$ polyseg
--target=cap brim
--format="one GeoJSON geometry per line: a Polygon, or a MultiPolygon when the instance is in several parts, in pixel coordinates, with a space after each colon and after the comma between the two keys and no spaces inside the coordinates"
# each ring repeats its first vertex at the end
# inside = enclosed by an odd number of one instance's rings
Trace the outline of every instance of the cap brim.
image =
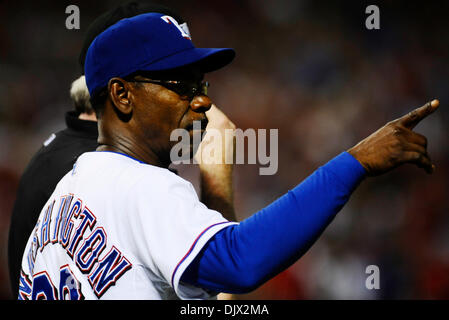
{"type": "Polygon", "coordinates": [[[162,71],[182,67],[193,64],[197,65],[203,73],[211,72],[219,69],[230,63],[235,58],[235,51],[230,48],[193,48],[191,49],[185,50],[151,63],[142,67],[141,70],[148,71],[162,71]]]}

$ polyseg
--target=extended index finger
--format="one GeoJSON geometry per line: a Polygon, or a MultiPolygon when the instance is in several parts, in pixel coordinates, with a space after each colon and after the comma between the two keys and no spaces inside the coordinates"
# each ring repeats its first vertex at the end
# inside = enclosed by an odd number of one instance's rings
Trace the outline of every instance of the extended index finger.
{"type": "Polygon", "coordinates": [[[412,129],[423,119],[432,113],[437,109],[439,105],[439,101],[436,99],[432,101],[427,103],[421,107],[418,108],[398,119],[398,123],[410,129],[412,129]]]}

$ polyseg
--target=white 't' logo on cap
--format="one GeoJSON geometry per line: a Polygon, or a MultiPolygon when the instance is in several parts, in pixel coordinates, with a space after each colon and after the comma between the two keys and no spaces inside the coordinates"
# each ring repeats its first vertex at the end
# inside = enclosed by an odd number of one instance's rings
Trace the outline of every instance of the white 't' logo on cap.
{"type": "Polygon", "coordinates": [[[171,24],[175,25],[178,30],[180,31],[182,36],[187,39],[191,40],[191,38],[189,30],[187,26],[187,23],[183,23],[182,25],[179,25],[177,21],[172,17],[167,15],[163,16],[162,15],[161,19],[170,24],[171,24]]]}

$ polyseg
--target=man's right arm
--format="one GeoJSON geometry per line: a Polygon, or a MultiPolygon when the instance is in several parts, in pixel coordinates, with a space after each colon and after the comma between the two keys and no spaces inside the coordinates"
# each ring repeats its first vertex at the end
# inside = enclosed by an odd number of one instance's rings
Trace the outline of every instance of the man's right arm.
{"type": "Polygon", "coordinates": [[[220,231],[209,241],[182,275],[181,281],[219,292],[240,293],[249,292],[286,268],[302,256],[318,238],[334,217],[347,201],[355,188],[366,175],[378,175],[388,171],[404,163],[414,163],[431,174],[434,168],[426,151],[426,139],[411,130],[419,121],[438,108],[438,101],[434,100],[406,115],[389,123],[352,148],[338,156],[316,171],[298,186],[268,206],[237,225],[230,226],[220,231]]]}
{"type": "Polygon", "coordinates": [[[299,185],[274,202],[237,225],[230,226],[219,232],[211,239],[184,273],[181,280],[188,283],[219,292],[242,293],[251,291],[270,278],[286,268],[302,256],[317,239],[339,211],[348,200],[352,192],[365,176],[365,169],[349,153],[344,152],[317,170],[299,185]]]}
{"type": "Polygon", "coordinates": [[[214,105],[206,113],[209,122],[206,131],[213,129],[219,131],[222,138],[217,142],[214,138],[212,143],[217,147],[222,151],[213,155],[202,152],[204,144],[211,143],[208,138],[204,138],[195,155],[195,160],[199,163],[201,190],[201,201],[209,208],[220,212],[228,221],[237,221],[234,206],[233,173],[233,163],[226,163],[226,157],[227,153],[234,154],[235,144],[235,138],[234,136],[235,126],[223,112],[214,105]]]}

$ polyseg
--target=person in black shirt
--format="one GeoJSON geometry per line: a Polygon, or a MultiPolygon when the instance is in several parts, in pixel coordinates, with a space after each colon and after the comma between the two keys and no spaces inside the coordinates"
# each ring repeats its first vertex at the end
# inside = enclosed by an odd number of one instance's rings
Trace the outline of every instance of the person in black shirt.
{"type": "MultiPolygon", "coordinates": [[[[95,150],[97,146],[98,129],[95,114],[86,109],[80,112],[81,105],[86,108],[91,105],[87,102],[82,103],[78,101],[76,111],[70,111],[66,113],[65,118],[67,128],[51,135],[31,160],[21,177],[11,217],[8,245],[8,257],[11,288],[14,298],[17,298],[19,277],[23,252],[29,236],[34,228],[41,210],[52,193],[60,179],[71,170],[76,160],[82,153],[95,150]]],[[[72,99],[82,93],[82,88],[78,89],[72,84],[72,99]]],[[[83,77],[74,82],[83,81],[83,77]]]]}

